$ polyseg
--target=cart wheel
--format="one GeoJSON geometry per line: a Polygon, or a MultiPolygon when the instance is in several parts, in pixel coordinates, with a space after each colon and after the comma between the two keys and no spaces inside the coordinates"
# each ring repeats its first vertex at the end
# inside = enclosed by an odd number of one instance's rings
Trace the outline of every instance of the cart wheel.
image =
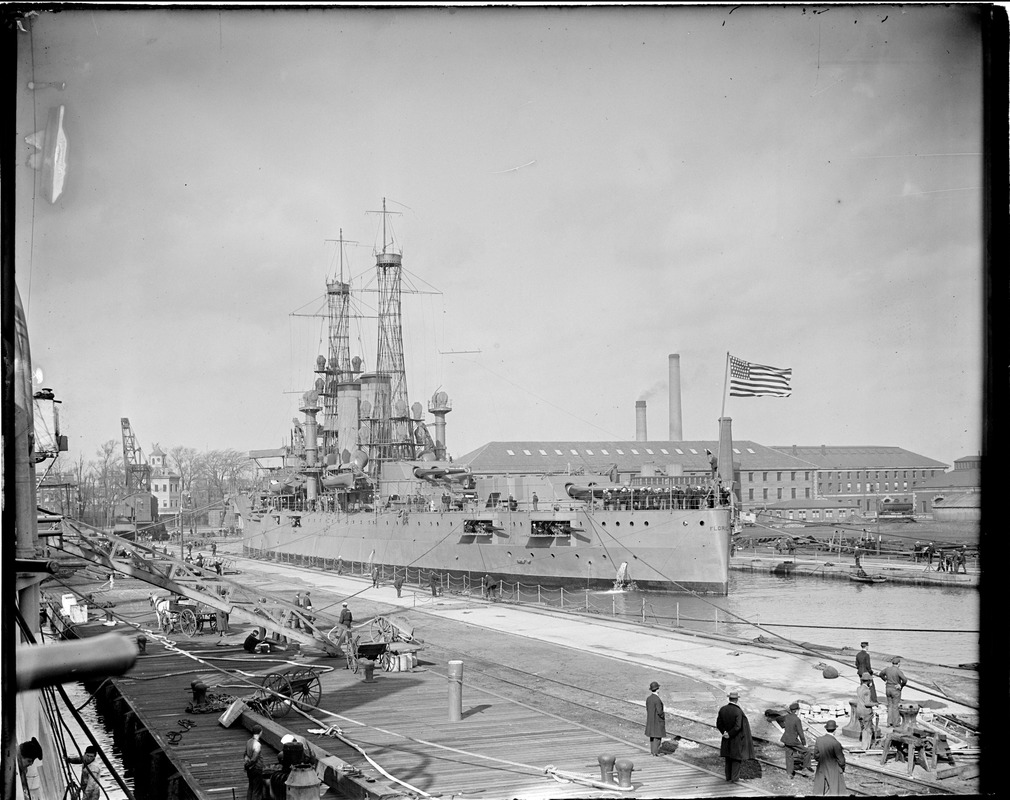
{"type": "Polygon", "coordinates": [[[182,631],[186,636],[191,637],[195,636],[197,629],[197,619],[195,613],[190,609],[185,609],[179,613],[179,620],[182,631]]]}
{"type": "Polygon", "coordinates": [[[262,701],[264,709],[270,717],[277,718],[285,716],[290,710],[292,704],[291,699],[292,690],[288,678],[282,673],[271,673],[263,678],[262,686],[264,690],[270,690],[264,692],[265,696],[262,701]]]}
{"type": "Polygon", "coordinates": [[[389,651],[383,651],[378,657],[378,665],[385,671],[392,671],[393,657],[389,651]]]}
{"type": "Polygon", "coordinates": [[[307,710],[318,706],[321,699],[321,683],[317,673],[311,668],[296,668],[289,669],[285,674],[292,686],[291,698],[295,705],[302,710],[307,710]]]}
{"type": "Polygon", "coordinates": [[[217,631],[217,616],[216,614],[208,618],[209,629],[212,633],[217,631]]]}
{"type": "Polygon", "coordinates": [[[370,623],[370,633],[372,641],[377,642],[392,642],[395,638],[395,630],[390,622],[384,617],[378,616],[370,623]]]}

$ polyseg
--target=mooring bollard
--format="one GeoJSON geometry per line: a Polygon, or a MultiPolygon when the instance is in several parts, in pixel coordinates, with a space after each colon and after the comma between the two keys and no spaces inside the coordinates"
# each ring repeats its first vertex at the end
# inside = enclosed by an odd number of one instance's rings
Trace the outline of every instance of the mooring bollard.
{"type": "Polygon", "coordinates": [[[138,647],[138,651],[141,655],[146,653],[147,637],[142,635],[137,637],[136,642],[138,647]]]}
{"type": "Polygon", "coordinates": [[[598,760],[601,773],[601,780],[605,783],[615,783],[614,774],[614,769],[616,756],[609,754],[603,754],[598,756],[598,760]]]}
{"type": "Polygon", "coordinates": [[[633,762],[629,759],[618,759],[615,764],[618,780],[618,786],[622,788],[631,788],[633,785],[631,779],[631,775],[634,768],[633,762]]]}
{"type": "Polygon", "coordinates": [[[195,680],[191,683],[191,687],[193,698],[193,705],[197,706],[205,704],[208,686],[200,680],[195,680]]]}
{"type": "Polygon", "coordinates": [[[364,682],[374,682],[374,673],[375,661],[368,659],[361,659],[360,662],[364,670],[364,682]]]}
{"type": "Polygon", "coordinates": [[[456,660],[448,662],[448,681],[449,703],[449,721],[453,722],[460,721],[462,717],[462,691],[463,669],[463,661],[456,660]]]}

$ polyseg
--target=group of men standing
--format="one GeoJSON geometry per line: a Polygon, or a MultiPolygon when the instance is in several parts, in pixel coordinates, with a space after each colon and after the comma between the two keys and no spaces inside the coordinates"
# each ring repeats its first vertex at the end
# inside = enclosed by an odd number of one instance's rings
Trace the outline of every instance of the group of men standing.
{"type": "MultiPolygon", "coordinates": [[[[836,737],[837,723],[833,719],[825,723],[825,734],[815,740],[812,748],[808,747],[802,721],[798,715],[800,703],[795,700],[778,720],[783,730],[780,741],[784,748],[786,772],[791,781],[797,772],[811,769],[812,758],[816,758],[817,766],[813,774],[813,795],[842,795],[846,793],[844,773],[846,763],[843,747],[836,737]]],[[[755,758],[749,720],[739,704],[739,691],[728,692],[728,702],[719,709],[715,724],[721,735],[720,754],[725,762],[725,778],[727,782],[739,782],[743,762],[755,758]]],[[[878,703],[868,642],[863,641],[854,661],[860,681],[856,697],[855,714],[860,726],[860,742],[862,750],[869,750],[874,742],[873,709],[878,703]]],[[[650,741],[650,753],[655,756],[661,755],[662,739],[667,735],[663,702],[658,693],[660,683],[652,681],[646,703],[646,735],[650,741]]],[[[888,666],[879,673],[885,684],[888,727],[900,726],[899,704],[907,680],[900,668],[900,657],[894,656],[888,666]]]]}

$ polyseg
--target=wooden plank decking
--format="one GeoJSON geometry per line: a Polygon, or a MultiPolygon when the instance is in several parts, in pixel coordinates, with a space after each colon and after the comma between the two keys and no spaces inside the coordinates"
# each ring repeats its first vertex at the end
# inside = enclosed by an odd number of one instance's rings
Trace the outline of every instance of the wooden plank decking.
{"type": "MultiPolygon", "coordinates": [[[[421,666],[409,672],[376,672],[373,683],[343,668],[343,660],[312,654],[294,659],[298,665],[321,668],[322,697],[318,708],[309,709],[310,720],[293,711],[275,721],[362,772],[355,781],[371,798],[407,794],[410,790],[385,778],[358,751],[337,739],[308,733],[308,729],[334,725],[392,775],[425,793],[487,798],[574,798],[609,791],[580,784],[558,782],[543,773],[546,766],[599,779],[598,755],[609,754],[634,761],[633,790],[613,794],[642,798],[753,796],[760,794],[745,783],[727,784],[722,777],[668,756],[653,758],[648,752],[646,740],[631,743],[482,690],[477,675],[470,682],[464,671],[462,720],[450,723],[445,665],[426,663],[421,652],[421,666]]],[[[242,752],[249,733],[242,726],[256,720],[249,714],[227,729],[218,724],[219,713],[185,713],[192,700],[191,683],[200,678],[213,693],[248,696],[254,691],[235,677],[207,666],[258,673],[289,668],[279,655],[249,655],[234,643],[219,647],[216,634],[192,637],[172,636],[179,646],[205,660],[202,664],[152,641],[129,674],[114,681],[198,798],[242,798],[248,785],[242,766],[242,752]],[[186,730],[179,721],[188,720],[197,723],[186,730]]],[[[116,610],[139,622],[147,601],[121,602],[116,610]]],[[[110,630],[92,623],[93,633],[110,630]]]]}

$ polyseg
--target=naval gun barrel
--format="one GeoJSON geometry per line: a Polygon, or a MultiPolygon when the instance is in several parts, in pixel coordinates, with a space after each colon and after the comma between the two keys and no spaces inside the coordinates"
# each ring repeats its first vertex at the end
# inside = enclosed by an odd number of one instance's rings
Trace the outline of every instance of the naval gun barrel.
{"type": "Polygon", "coordinates": [[[85,640],[56,643],[44,646],[21,645],[17,647],[16,655],[17,691],[21,692],[91,678],[125,674],[134,664],[138,656],[139,648],[133,639],[116,633],[108,633],[85,640]]]}

